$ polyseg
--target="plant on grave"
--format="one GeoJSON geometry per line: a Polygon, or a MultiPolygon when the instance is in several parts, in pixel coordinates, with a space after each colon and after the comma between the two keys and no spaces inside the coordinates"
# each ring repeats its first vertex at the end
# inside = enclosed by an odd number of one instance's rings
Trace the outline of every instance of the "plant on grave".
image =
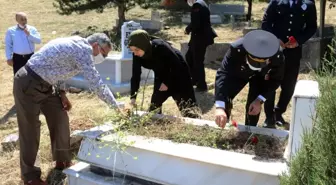
{"type": "Polygon", "coordinates": [[[280,179],[281,185],[332,185],[336,184],[336,104],[336,79],[335,75],[336,61],[336,54],[335,49],[336,43],[334,39],[332,43],[328,48],[330,56],[324,58],[320,69],[316,70],[315,77],[319,84],[320,94],[317,103],[316,116],[313,120],[313,126],[312,131],[303,133],[302,147],[297,152],[295,156],[290,160],[288,173],[283,173],[280,179]]]}
{"type": "MultiPolygon", "coordinates": [[[[126,148],[134,144],[134,141],[127,140],[127,133],[130,128],[139,127],[143,126],[145,124],[150,123],[151,119],[155,113],[155,111],[149,112],[146,114],[141,116],[135,112],[138,112],[137,105],[133,108],[125,108],[122,112],[118,111],[114,111],[106,116],[106,120],[113,123],[114,128],[112,131],[106,132],[102,134],[93,142],[97,143],[98,138],[98,149],[108,148],[111,154],[114,154],[114,160],[116,160],[116,152],[126,153],[132,155],[126,152],[126,148]],[[105,142],[102,138],[107,137],[105,136],[112,135],[115,137],[109,138],[109,142],[105,142]]],[[[141,108],[142,110],[144,101],[145,94],[145,90],[147,85],[147,82],[150,72],[149,70],[147,76],[143,90],[141,108]]],[[[85,151],[88,156],[90,156],[93,148],[90,148],[90,151],[85,151]]],[[[116,94],[116,99],[119,99],[121,97],[119,91],[116,94]]],[[[96,155],[97,158],[101,158],[100,157],[99,151],[96,155]]],[[[110,161],[111,155],[105,159],[110,161]]],[[[106,80],[110,81],[110,77],[106,77],[106,80]]],[[[133,156],[134,159],[137,159],[137,156],[133,156]]]]}

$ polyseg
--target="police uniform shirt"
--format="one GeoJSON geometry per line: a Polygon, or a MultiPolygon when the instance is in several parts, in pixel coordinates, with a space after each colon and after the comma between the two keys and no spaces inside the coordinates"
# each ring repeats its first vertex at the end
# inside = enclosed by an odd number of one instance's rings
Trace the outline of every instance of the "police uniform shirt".
{"type": "Polygon", "coordinates": [[[243,38],[233,43],[232,43],[224,58],[222,62],[222,66],[218,70],[216,75],[215,96],[215,103],[216,107],[221,107],[225,108],[225,103],[238,94],[237,89],[240,89],[239,84],[234,82],[243,82],[242,84],[248,83],[249,79],[256,75],[262,76],[264,80],[259,83],[262,83],[263,89],[258,97],[263,101],[266,101],[269,93],[276,90],[279,86],[284,74],[284,60],[283,53],[279,51],[272,57],[271,57],[267,63],[267,66],[263,68],[259,71],[254,71],[250,69],[247,63],[247,54],[248,54],[242,44],[243,38]]]}
{"type": "Polygon", "coordinates": [[[287,43],[292,35],[300,46],[303,44],[316,33],[317,29],[317,21],[316,8],[314,2],[310,0],[271,0],[267,8],[263,18],[262,25],[262,29],[270,32],[277,36],[283,43],[287,43]]]}

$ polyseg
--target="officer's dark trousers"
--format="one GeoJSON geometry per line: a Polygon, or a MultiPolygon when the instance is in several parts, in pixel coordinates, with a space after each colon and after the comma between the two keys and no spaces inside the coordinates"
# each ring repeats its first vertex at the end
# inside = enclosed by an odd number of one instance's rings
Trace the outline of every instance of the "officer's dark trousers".
{"type": "Polygon", "coordinates": [[[199,117],[195,110],[197,106],[196,104],[196,100],[193,88],[191,82],[191,80],[187,81],[184,87],[176,88],[177,87],[171,88],[168,85],[168,90],[166,91],[159,91],[160,85],[161,87],[161,83],[159,80],[155,79],[153,93],[151,99],[151,104],[149,108],[149,111],[154,111],[159,114],[163,113],[162,112],[162,105],[171,95],[172,97],[176,103],[183,117],[197,118],[199,117]]]}
{"type": "Polygon", "coordinates": [[[13,70],[14,76],[18,70],[25,65],[33,54],[33,53],[25,55],[15,54],[14,52],[13,57],[13,70]]]}
{"type": "Polygon", "coordinates": [[[204,39],[203,39],[194,38],[190,41],[188,50],[185,57],[187,62],[189,66],[192,77],[192,81],[195,86],[196,84],[198,88],[202,89],[206,89],[207,85],[205,79],[205,75],[204,62],[207,45],[204,39]]]}
{"type": "Polygon", "coordinates": [[[285,112],[294,92],[295,87],[297,79],[299,72],[302,49],[301,47],[296,47],[298,48],[290,49],[286,49],[282,52],[284,52],[285,60],[285,72],[283,80],[280,86],[281,87],[281,91],[280,95],[279,100],[276,106],[274,108],[275,96],[275,92],[272,93],[267,99],[267,100],[264,105],[265,112],[267,119],[269,119],[274,115],[274,111],[280,114],[282,114],[285,112]]]}
{"type": "Polygon", "coordinates": [[[228,88],[228,99],[225,103],[226,107],[225,111],[227,115],[227,119],[230,120],[231,112],[232,108],[234,107],[232,103],[236,95],[244,88],[247,83],[249,83],[249,90],[247,99],[246,103],[245,124],[246,125],[256,126],[258,122],[260,114],[253,116],[255,115],[249,115],[248,113],[250,104],[259,96],[262,91],[263,90],[260,82],[264,80],[263,77],[259,76],[254,76],[248,80],[244,79],[234,78],[227,77],[224,82],[224,86],[228,88]]]}

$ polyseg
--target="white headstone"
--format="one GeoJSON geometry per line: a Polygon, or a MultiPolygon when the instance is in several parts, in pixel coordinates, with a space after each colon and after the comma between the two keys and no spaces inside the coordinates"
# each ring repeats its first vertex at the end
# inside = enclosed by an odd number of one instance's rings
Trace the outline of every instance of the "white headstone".
{"type": "Polygon", "coordinates": [[[319,96],[319,87],[317,81],[307,80],[299,80],[296,84],[294,93],[292,99],[292,116],[290,126],[290,130],[288,143],[287,147],[285,151],[285,156],[288,160],[293,157],[300,148],[302,144],[302,135],[306,132],[311,132],[313,129],[314,120],[316,117],[316,106],[317,100],[319,96]],[[309,87],[309,91],[307,91],[308,85],[309,87]]]}
{"type": "Polygon", "coordinates": [[[151,20],[158,21],[160,21],[161,17],[160,19],[160,12],[156,11],[152,11],[151,14],[151,20]]]}
{"type": "Polygon", "coordinates": [[[133,21],[128,21],[130,22],[124,22],[124,23],[121,28],[122,36],[121,36],[122,54],[122,58],[132,58],[132,53],[129,49],[127,45],[128,41],[128,37],[132,31],[139,29],[142,29],[141,24],[133,21]]]}

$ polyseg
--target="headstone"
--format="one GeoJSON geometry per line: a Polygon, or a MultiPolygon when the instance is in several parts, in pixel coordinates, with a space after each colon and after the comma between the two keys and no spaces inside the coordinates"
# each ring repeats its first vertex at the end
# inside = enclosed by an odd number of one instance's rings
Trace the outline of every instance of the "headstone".
{"type": "Polygon", "coordinates": [[[128,37],[132,31],[139,29],[142,29],[142,27],[139,23],[132,21],[128,21],[130,22],[124,22],[124,23],[121,28],[122,34],[121,40],[122,46],[122,57],[123,59],[128,58],[132,58],[132,53],[128,47],[127,45],[128,41],[128,37]]]}
{"type": "MultiPolygon", "coordinates": [[[[211,24],[221,24],[223,23],[222,18],[218,15],[210,15],[210,20],[211,24]]],[[[187,24],[188,24],[192,21],[191,20],[190,14],[185,14],[183,15],[182,15],[181,19],[182,23],[187,24]]]]}
{"type": "Polygon", "coordinates": [[[245,7],[244,5],[228,4],[210,4],[209,7],[211,14],[224,15],[245,15],[245,7]]]}
{"type": "Polygon", "coordinates": [[[8,151],[12,151],[17,148],[19,140],[19,138],[18,134],[11,134],[7,136],[6,136],[1,143],[3,151],[10,152],[8,151]]]}
{"type": "Polygon", "coordinates": [[[151,20],[156,21],[160,21],[161,20],[160,13],[161,12],[156,11],[152,11],[151,14],[151,20]]]}
{"type": "Polygon", "coordinates": [[[292,99],[292,116],[290,126],[290,131],[289,135],[288,144],[285,151],[285,158],[288,160],[295,156],[297,152],[302,146],[303,138],[302,139],[303,134],[308,132],[312,132],[313,128],[314,120],[316,117],[316,104],[320,93],[319,86],[317,81],[307,80],[299,80],[296,84],[294,93],[292,99]],[[309,86],[309,91],[306,90],[309,86]]]}

